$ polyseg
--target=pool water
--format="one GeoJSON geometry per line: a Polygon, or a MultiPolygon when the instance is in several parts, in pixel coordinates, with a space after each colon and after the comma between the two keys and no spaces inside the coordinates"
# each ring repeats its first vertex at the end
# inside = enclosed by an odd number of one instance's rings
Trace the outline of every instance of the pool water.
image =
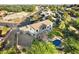
{"type": "Polygon", "coordinates": [[[52,43],[56,46],[60,46],[61,44],[61,40],[55,39],[57,40],[52,41],[52,43]]]}

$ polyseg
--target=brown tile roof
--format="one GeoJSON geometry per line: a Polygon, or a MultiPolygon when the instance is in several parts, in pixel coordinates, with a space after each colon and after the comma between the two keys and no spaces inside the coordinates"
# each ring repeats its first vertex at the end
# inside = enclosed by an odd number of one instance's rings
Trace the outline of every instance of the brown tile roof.
{"type": "Polygon", "coordinates": [[[32,28],[36,30],[40,28],[41,24],[42,23],[35,23],[29,26],[33,27],[32,28]]]}
{"type": "Polygon", "coordinates": [[[46,25],[50,25],[52,22],[50,20],[46,20],[41,23],[44,23],[46,25]]]}
{"type": "Polygon", "coordinates": [[[50,20],[46,20],[41,22],[35,23],[30,25],[32,28],[36,30],[40,28],[42,24],[45,24],[46,26],[51,24],[52,22],[50,20]]]}

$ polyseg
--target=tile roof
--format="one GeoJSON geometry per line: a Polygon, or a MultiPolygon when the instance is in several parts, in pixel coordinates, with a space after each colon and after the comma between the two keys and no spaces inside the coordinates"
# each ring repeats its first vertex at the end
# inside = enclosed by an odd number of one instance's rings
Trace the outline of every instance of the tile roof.
{"type": "Polygon", "coordinates": [[[50,20],[47,20],[43,21],[36,23],[30,25],[33,29],[37,30],[38,29],[43,25],[41,24],[45,24],[46,26],[51,24],[52,22],[50,20]]]}
{"type": "Polygon", "coordinates": [[[0,22],[5,23],[14,23],[18,24],[22,22],[24,19],[25,21],[25,19],[29,13],[23,12],[19,12],[21,13],[16,13],[9,15],[8,15],[2,18],[4,19],[0,20],[0,22]]]}
{"type": "Polygon", "coordinates": [[[23,18],[23,17],[27,16],[28,13],[24,12],[19,12],[21,13],[16,13],[9,15],[6,16],[2,19],[5,20],[9,20],[10,18],[10,20],[19,18],[23,18]]]}

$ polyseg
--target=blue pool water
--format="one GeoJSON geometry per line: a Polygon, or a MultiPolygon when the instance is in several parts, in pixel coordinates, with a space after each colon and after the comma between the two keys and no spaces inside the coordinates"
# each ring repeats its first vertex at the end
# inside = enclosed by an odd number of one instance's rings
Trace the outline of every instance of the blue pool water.
{"type": "Polygon", "coordinates": [[[60,46],[61,42],[62,41],[57,39],[52,42],[55,46],[60,46]]]}

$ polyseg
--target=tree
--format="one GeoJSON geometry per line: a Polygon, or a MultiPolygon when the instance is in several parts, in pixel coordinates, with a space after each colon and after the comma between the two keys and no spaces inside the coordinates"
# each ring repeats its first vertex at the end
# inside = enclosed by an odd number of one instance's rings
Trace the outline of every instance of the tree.
{"type": "Polygon", "coordinates": [[[65,29],[66,25],[65,27],[65,22],[63,21],[61,21],[59,27],[61,29],[65,29]]]}
{"type": "Polygon", "coordinates": [[[0,5],[0,10],[5,10],[11,12],[19,12],[24,11],[31,12],[35,11],[35,5],[0,5]]]}
{"type": "Polygon", "coordinates": [[[57,7],[58,6],[52,5],[48,7],[50,8],[49,9],[52,11],[57,11],[57,7]]]}
{"type": "Polygon", "coordinates": [[[75,22],[77,23],[75,23],[77,28],[79,28],[79,18],[77,18],[75,22]]]}
{"type": "Polygon", "coordinates": [[[9,46],[10,42],[11,41],[7,40],[3,42],[0,42],[0,54],[16,54],[23,53],[15,46],[13,47],[9,46]]]}
{"type": "Polygon", "coordinates": [[[34,40],[32,45],[30,49],[27,50],[26,53],[33,54],[57,54],[59,52],[55,49],[57,48],[52,44],[53,43],[47,42],[42,41],[34,40]]]}
{"type": "Polygon", "coordinates": [[[64,42],[64,52],[66,53],[70,53],[75,54],[79,53],[79,41],[72,37],[68,37],[64,42]]]}
{"type": "Polygon", "coordinates": [[[0,51],[0,54],[17,54],[16,49],[14,48],[10,48],[5,50],[0,51]]]}
{"type": "Polygon", "coordinates": [[[66,12],[65,11],[63,17],[65,24],[71,23],[69,22],[73,21],[71,20],[71,16],[66,12]]]}
{"type": "Polygon", "coordinates": [[[57,27],[54,27],[53,30],[52,30],[48,33],[48,37],[51,38],[55,37],[53,36],[58,36],[63,37],[63,35],[62,30],[57,27]]]}
{"type": "Polygon", "coordinates": [[[24,11],[31,12],[35,11],[35,5],[22,5],[23,12],[24,11]]]}

